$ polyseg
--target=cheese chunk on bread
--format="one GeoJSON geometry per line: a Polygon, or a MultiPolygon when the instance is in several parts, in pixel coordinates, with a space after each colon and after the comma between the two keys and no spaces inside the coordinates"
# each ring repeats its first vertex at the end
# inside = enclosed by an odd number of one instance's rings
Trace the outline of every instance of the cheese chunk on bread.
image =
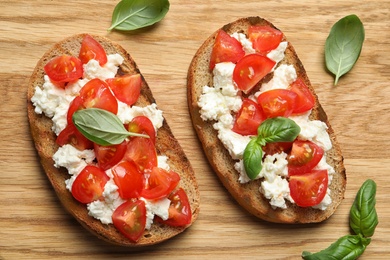
{"type": "MultiPolygon", "coordinates": [[[[205,40],[194,56],[188,70],[187,86],[188,90],[188,105],[193,124],[204,151],[213,169],[225,187],[242,207],[257,217],[267,221],[279,223],[312,223],[324,221],[332,215],[343,199],[346,186],[346,177],[342,154],[334,132],[323,109],[320,104],[303,66],[290,42],[288,42],[284,57],[277,66],[284,64],[293,65],[298,78],[302,79],[314,96],[315,103],[310,115],[310,120],[320,120],[326,124],[328,134],[332,144],[332,148],[326,152],[326,162],[335,170],[329,187],[330,191],[331,204],[323,211],[312,207],[300,207],[286,200],[287,208],[276,208],[271,206],[268,199],[259,191],[260,179],[255,180],[245,183],[240,183],[239,179],[240,175],[234,166],[236,162],[218,137],[218,132],[213,126],[216,120],[203,120],[199,100],[203,92],[203,86],[213,86],[213,73],[210,69],[210,61],[214,43],[219,30],[224,30],[227,34],[242,33],[248,37],[248,28],[253,25],[269,26],[277,29],[273,24],[259,17],[250,17],[237,20],[222,27],[205,40]]],[[[258,86],[263,83],[269,81],[273,74],[272,72],[259,82],[258,86]]],[[[287,38],[283,35],[282,42],[287,42],[287,38]]]]}
{"type": "MultiPolygon", "coordinates": [[[[36,87],[41,87],[44,82],[44,67],[49,61],[55,57],[66,54],[78,57],[82,40],[83,40],[86,34],[81,34],[72,36],[61,41],[56,44],[44,54],[37,64],[30,79],[28,87],[27,105],[28,115],[32,137],[42,165],[43,169],[65,209],[83,226],[101,239],[117,245],[138,248],[159,243],[175,236],[182,232],[191,225],[198,218],[200,195],[194,172],[189,161],[180,145],[173,135],[165,119],[163,125],[158,129],[156,139],[156,149],[158,155],[163,155],[167,157],[170,169],[176,172],[180,175],[180,179],[179,186],[184,189],[188,197],[192,213],[192,219],[190,224],[182,227],[174,227],[159,223],[155,221],[152,225],[150,229],[145,231],[141,238],[136,242],[131,241],[120,233],[112,224],[104,224],[99,220],[94,218],[89,215],[86,205],[78,202],[66,187],[65,182],[69,177],[67,170],[62,167],[58,168],[54,166],[53,156],[59,147],[56,143],[56,136],[52,129],[53,121],[43,114],[39,114],[34,111],[34,106],[31,100],[34,94],[36,87]]],[[[135,62],[130,55],[124,48],[104,37],[94,35],[93,38],[101,44],[107,54],[119,54],[125,59],[119,67],[117,75],[135,74],[140,72],[135,62]]],[[[141,74],[142,79],[140,96],[134,105],[144,107],[156,102],[153,96],[150,88],[141,74]]]]}

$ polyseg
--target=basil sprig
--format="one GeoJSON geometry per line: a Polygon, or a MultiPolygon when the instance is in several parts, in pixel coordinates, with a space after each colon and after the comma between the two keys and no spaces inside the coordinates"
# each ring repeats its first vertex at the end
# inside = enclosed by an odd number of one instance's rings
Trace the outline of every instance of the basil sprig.
{"type": "Polygon", "coordinates": [[[375,207],[376,201],[375,197],[376,193],[376,183],[372,180],[368,178],[363,184],[359,190],[350,211],[350,226],[355,234],[343,236],[327,248],[316,253],[312,253],[305,251],[302,254],[302,258],[307,260],[328,259],[348,260],[356,259],[361,255],[362,255],[366,248],[370,243],[376,227],[378,223],[378,218],[375,207]]]}
{"type": "Polygon", "coordinates": [[[365,35],[365,31],[362,23],[356,15],[350,15],[341,19],[334,24],[325,43],[325,60],[328,70],[335,75],[334,85],[337,85],[339,78],[343,75],[350,71],[356,62],[360,55],[365,35]]]}
{"type": "Polygon", "coordinates": [[[244,151],[243,157],[244,167],[248,177],[251,179],[255,179],[261,171],[262,167],[262,160],[263,154],[262,147],[268,143],[277,142],[291,142],[295,140],[298,135],[300,131],[300,127],[292,120],[287,118],[281,117],[274,118],[269,118],[262,122],[258,128],[258,135],[250,140],[244,151]]]}
{"type": "Polygon", "coordinates": [[[88,139],[92,141],[97,144],[105,146],[119,144],[123,142],[127,137],[132,136],[136,136],[149,138],[149,136],[147,135],[130,132],[126,130],[122,123],[116,115],[108,111],[102,109],[96,108],[87,108],[75,112],[72,117],[73,122],[77,129],[88,139]]]}
{"type": "Polygon", "coordinates": [[[118,3],[114,9],[112,16],[112,24],[108,30],[116,29],[117,30],[127,31],[134,30],[152,25],[158,22],[164,18],[169,9],[170,5],[168,0],[123,0],[118,3]]]}

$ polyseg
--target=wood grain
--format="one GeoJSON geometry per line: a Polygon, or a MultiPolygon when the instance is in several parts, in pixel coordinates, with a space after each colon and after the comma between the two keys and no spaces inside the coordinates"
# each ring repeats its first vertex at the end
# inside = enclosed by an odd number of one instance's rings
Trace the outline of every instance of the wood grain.
{"type": "Polygon", "coordinates": [[[390,255],[390,210],[388,206],[390,155],[390,101],[390,43],[389,0],[367,1],[316,1],[310,4],[306,1],[274,1],[170,0],[171,6],[166,18],[157,25],[131,33],[107,32],[114,7],[118,1],[94,1],[0,0],[0,134],[0,259],[79,259],[83,257],[98,259],[128,258],[147,259],[154,257],[161,259],[230,259],[234,258],[253,259],[299,259],[302,250],[317,251],[328,246],[339,237],[349,233],[348,224],[349,210],[358,189],[365,179],[372,178],[377,182],[377,207],[379,223],[370,245],[360,259],[388,259],[390,255]],[[130,252],[125,248],[114,247],[97,239],[82,228],[60,205],[41,168],[29,133],[26,112],[26,85],[36,63],[46,50],[64,37],[83,32],[99,34],[118,42],[130,52],[150,85],[159,106],[190,160],[197,175],[201,193],[201,209],[199,219],[190,229],[172,240],[141,252],[130,252]],[[294,46],[303,63],[336,132],[344,154],[348,180],[346,198],[331,219],[322,224],[290,226],[271,224],[256,219],[241,209],[224,189],[207,163],[190,121],[186,101],[186,72],[192,57],[205,38],[221,26],[238,18],[257,15],[268,19],[284,32],[294,46]],[[339,19],[352,13],[357,14],[365,26],[366,36],[361,57],[351,72],[341,78],[337,87],[332,86],[333,76],[326,72],[324,65],[324,43],[331,26],[339,19]]]}

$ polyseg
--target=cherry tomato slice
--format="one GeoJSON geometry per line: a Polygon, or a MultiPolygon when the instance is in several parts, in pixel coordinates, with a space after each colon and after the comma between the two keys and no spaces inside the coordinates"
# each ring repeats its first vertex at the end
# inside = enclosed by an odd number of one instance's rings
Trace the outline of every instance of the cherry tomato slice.
{"type": "Polygon", "coordinates": [[[248,29],[248,35],[249,39],[252,43],[253,48],[257,51],[263,54],[265,54],[272,50],[277,48],[281,41],[283,37],[283,33],[280,31],[276,29],[269,26],[257,26],[253,25],[255,26],[250,26],[248,29]]]}
{"type": "Polygon", "coordinates": [[[62,146],[66,144],[70,144],[74,146],[77,149],[81,151],[87,149],[92,149],[93,147],[93,142],[88,139],[83,135],[79,132],[73,123],[69,123],[66,128],[60,132],[61,133],[57,136],[56,143],[60,146],[62,146]]]}
{"type": "Polygon", "coordinates": [[[121,198],[125,199],[138,198],[140,193],[143,188],[143,174],[139,170],[136,164],[132,161],[122,161],[113,167],[112,170],[113,175],[115,184],[118,186],[118,191],[121,198]]]}
{"type": "Polygon", "coordinates": [[[137,116],[132,119],[132,120],[126,127],[128,130],[130,132],[148,135],[153,144],[157,143],[156,142],[156,132],[152,122],[151,121],[148,117],[144,116],[137,116]]]}
{"type": "Polygon", "coordinates": [[[146,173],[145,172],[144,188],[141,192],[141,196],[147,199],[154,200],[160,199],[168,196],[176,187],[180,180],[180,176],[176,172],[172,171],[168,171],[158,167],[154,167],[150,172],[146,173]]]}
{"type": "Polygon", "coordinates": [[[295,107],[295,101],[297,97],[296,93],[290,90],[284,89],[274,89],[261,93],[258,97],[258,102],[262,108],[264,113],[267,118],[271,118],[280,116],[283,117],[287,117],[291,115],[295,107]]]}
{"type": "Polygon", "coordinates": [[[288,159],[288,172],[290,176],[310,172],[319,162],[322,158],[324,153],[323,149],[314,143],[310,141],[305,141],[297,140],[293,143],[291,152],[287,159],[288,159]]]}
{"type": "Polygon", "coordinates": [[[134,242],[138,241],[142,235],[145,229],[146,223],[146,209],[145,202],[141,200],[134,201],[128,200],[122,204],[114,211],[112,216],[113,224],[123,235],[129,239],[134,242]]]}
{"type": "Polygon", "coordinates": [[[140,95],[140,94],[142,79],[140,74],[137,74],[133,75],[125,75],[113,78],[107,79],[106,81],[114,93],[115,97],[122,102],[123,102],[130,106],[134,104],[138,99],[140,95]]]}
{"type": "Polygon", "coordinates": [[[111,168],[122,160],[127,149],[127,145],[126,141],[123,141],[123,142],[117,145],[102,146],[95,143],[94,144],[94,149],[98,165],[101,169],[106,170],[111,168]]]}
{"type": "Polygon", "coordinates": [[[169,209],[169,218],[165,221],[161,219],[161,218],[157,216],[156,219],[158,222],[166,224],[170,226],[185,226],[191,224],[192,214],[188,197],[185,191],[181,188],[177,190],[170,194],[168,198],[171,202],[169,209]]]}
{"type": "Polygon", "coordinates": [[[232,129],[233,131],[242,135],[257,135],[257,130],[262,121],[266,119],[265,115],[264,115],[261,107],[257,103],[252,100],[245,98],[243,102],[242,106],[240,110],[236,115],[235,121],[232,129]]]}
{"type": "Polygon", "coordinates": [[[293,143],[294,142],[275,142],[271,143],[267,143],[263,148],[264,153],[270,155],[283,152],[287,153],[291,150],[293,143]]]}
{"type": "Polygon", "coordinates": [[[301,78],[299,78],[290,85],[289,89],[297,94],[296,104],[295,107],[293,111],[293,114],[299,114],[308,111],[313,108],[315,103],[315,99],[312,93],[304,82],[301,78]]]}
{"type": "Polygon", "coordinates": [[[132,137],[128,143],[126,152],[124,156],[124,160],[133,160],[137,164],[141,171],[150,170],[157,166],[158,161],[157,160],[157,155],[155,147],[152,141],[150,138],[138,137],[132,137]]]}
{"type": "Polygon", "coordinates": [[[100,65],[101,66],[102,66],[107,63],[107,57],[106,53],[104,49],[99,42],[97,42],[94,38],[89,35],[86,35],[83,40],[81,46],[79,54],[79,58],[83,64],[87,64],[89,60],[94,59],[98,61],[100,65]]]}
{"type": "Polygon", "coordinates": [[[44,70],[51,80],[58,83],[71,82],[77,80],[83,76],[83,70],[81,61],[77,58],[72,56],[67,55],[63,55],[54,58],[47,63],[44,67],[44,70]]]}
{"type": "Polygon", "coordinates": [[[80,92],[81,99],[83,100],[83,106],[86,108],[98,108],[106,110],[115,114],[117,114],[118,108],[118,103],[116,99],[110,90],[107,83],[97,78],[95,78],[86,83],[81,89],[80,92]]]}
{"type": "Polygon", "coordinates": [[[69,106],[67,114],[67,122],[68,124],[72,124],[73,122],[72,117],[75,112],[81,109],[85,109],[84,103],[81,97],[82,96],[76,96],[72,101],[69,106]]]}
{"type": "Polygon", "coordinates": [[[289,182],[290,194],[292,198],[298,206],[303,207],[308,207],[313,206],[318,204],[322,201],[326,194],[328,185],[328,175],[326,170],[312,170],[314,171],[303,174],[298,175],[294,175],[289,178],[289,182]]]}
{"type": "Polygon", "coordinates": [[[233,80],[237,87],[242,90],[246,93],[250,92],[256,84],[268,74],[272,69],[276,63],[272,60],[265,56],[258,54],[250,54],[245,56],[237,62],[233,72],[233,80]]]}
{"type": "Polygon", "coordinates": [[[72,194],[74,198],[80,202],[85,204],[90,203],[101,198],[104,190],[105,185],[109,179],[109,178],[103,170],[95,166],[88,165],[81,171],[74,181],[72,187],[72,194]]]}
{"type": "Polygon", "coordinates": [[[244,57],[245,53],[240,42],[239,41],[222,30],[218,31],[213,47],[211,55],[210,66],[210,70],[214,69],[216,63],[225,62],[231,62],[235,63],[243,57],[244,57]]]}

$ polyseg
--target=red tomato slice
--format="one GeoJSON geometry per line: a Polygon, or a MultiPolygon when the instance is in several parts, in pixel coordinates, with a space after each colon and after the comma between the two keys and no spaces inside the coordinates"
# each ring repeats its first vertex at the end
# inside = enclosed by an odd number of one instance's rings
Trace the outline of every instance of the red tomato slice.
{"type": "Polygon", "coordinates": [[[261,122],[267,119],[263,113],[262,109],[257,103],[252,100],[245,98],[243,102],[242,106],[239,112],[237,113],[234,124],[232,129],[233,131],[242,135],[257,135],[257,130],[261,122]]]}
{"type": "Polygon", "coordinates": [[[172,171],[168,171],[158,167],[154,167],[151,171],[145,174],[144,188],[141,192],[141,197],[146,199],[155,200],[163,198],[168,196],[176,187],[180,180],[180,176],[176,172],[172,171]]]}
{"type": "Polygon", "coordinates": [[[126,127],[128,130],[130,132],[148,135],[153,144],[157,143],[156,142],[156,132],[152,122],[151,121],[148,117],[144,116],[137,116],[132,119],[132,120],[126,127]]]}
{"type": "Polygon", "coordinates": [[[222,30],[219,30],[214,43],[211,55],[210,66],[210,70],[214,69],[216,63],[225,62],[231,62],[235,63],[239,60],[245,55],[245,51],[244,51],[240,42],[239,41],[222,30]]]}
{"type": "Polygon", "coordinates": [[[294,142],[275,142],[271,143],[267,143],[263,148],[264,153],[270,155],[283,152],[287,153],[291,150],[293,143],[294,142]]]}
{"type": "Polygon", "coordinates": [[[287,159],[288,159],[288,172],[290,176],[310,172],[319,162],[322,158],[324,153],[323,149],[314,143],[310,141],[305,141],[297,140],[293,143],[291,152],[287,159]]]}
{"type": "Polygon", "coordinates": [[[107,79],[106,81],[110,87],[117,99],[131,106],[132,105],[137,101],[140,95],[141,85],[142,81],[141,76],[140,74],[136,74],[134,75],[125,75],[113,78],[107,79]]]}
{"type": "Polygon", "coordinates": [[[83,106],[86,108],[98,108],[106,110],[115,114],[117,114],[118,108],[118,103],[116,99],[110,90],[107,83],[97,78],[95,78],[86,83],[81,89],[80,92],[81,99],[83,100],[83,106]]]}
{"type": "Polygon", "coordinates": [[[133,160],[139,167],[141,171],[150,170],[157,166],[158,161],[157,160],[157,155],[155,147],[150,138],[138,137],[132,137],[127,145],[127,150],[124,156],[124,160],[133,160]]]}
{"type": "Polygon", "coordinates": [[[303,113],[313,108],[313,107],[315,103],[315,99],[312,93],[302,79],[298,78],[297,80],[293,82],[290,86],[290,90],[296,93],[297,95],[296,103],[295,107],[293,111],[293,114],[298,114],[303,113]]]}
{"type": "Polygon", "coordinates": [[[60,146],[62,146],[66,144],[70,144],[74,146],[76,148],[81,151],[87,149],[92,149],[93,147],[93,142],[88,139],[83,135],[79,132],[73,123],[69,123],[66,128],[60,132],[61,133],[57,136],[56,143],[60,146]]]}
{"type": "Polygon", "coordinates": [[[145,202],[141,200],[134,201],[128,200],[122,204],[114,211],[112,216],[113,224],[122,234],[133,242],[137,242],[142,235],[145,229],[146,223],[146,209],[145,202]]]}
{"type": "Polygon", "coordinates": [[[83,70],[81,61],[77,58],[72,56],[67,55],[63,55],[54,58],[47,63],[44,67],[44,70],[51,80],[60,83],[75,81],[83,76],[83,70]]]}
{"type": "Polygon", "coordinates": [[[318,204],[322,201],[326,194],[328,185],[328,175],[326,170],[314,170],[304,174],[291,176],[289,180],[290,195],[297,205],[301,207],[308,207],[313,206],[318,204]]]}
{"type": "Polygon", "coordinates": [[[80,202],[85,204],[90,203],[101,198],[104,190],[105,185],[109,179],[109,178],[103,170],[95,166],[88,165],[81,171],[74,181],[72,187],[72,194],[74,198],[80,202]]]}
{"type": "Polygon", "coordinates": [[[274,49],[277,48],[281,41],[283,37],[283,33],[280,31],[276,29],[269,26],[255,26],[255,25],[249,27],[248,32],[249,39],[252,43],[254,49],[259,52],[265,54],[274,49]]]}
{"type": "Polygon", "coordinates": [[[117,145],[103,146],[94,143],[94,149],[98,165],[101,169],[106,170],[111,168],[122,160],[127,149],[127,145],[126,141],[121,142],[123,143],[117,145]]]}
{"type": "Polygon", "coordinates": [[[93,38],[89,35],[86,35],[83,40],[81,46],[79,54],[79,58],[83,64],[87,64],[89,60],[94,59],[98,61],[100,65],[101,66],[102,66],[107,63],[107,57],[106,53],[104,49],[99,42],[98,42],[93,38]]]}
{"type": "Polygon", "coordinates": [[[277,117],[279,116],[283,117],[287,117],[291,115],[295,107],[295,101],[297,97],[296,93],[290,90],[284,89],[274,89],[261,93],[258,97],[258,102],[262,108],[265,115],[269,118],[277,117]]]}
{"type": "Polygon", "coordinates": [[[191,224],[192,214],[188,197],[185,191],[181,188],[178,189],[178,190],[170,194],[168,198],[171,202],[169,209],[169,218],[165,221],[160,218],[157,215],[156,220],[162,223],[166,224],[170,226],[185,226],[191,224]]]}
{"type": "Polygon", "coordinates": [[[237,62],[233,72],[233,80],[237,87],[242,90],[246,93],[250,92],[255,85],[271,71],[275,64],[275,62],[267,57],[259,54],[250,54],[245,56],[237,62]]]}
{"type": "Polygon", "coordinates": [[[67,123],[69,124],[73,124],[73,122],[72,117],[75,112],[81,109],[85,109],[84,103],[81,97],[82,96],[76,96],[72,101],[69,106],[67,114],[67,123]]]}
{"type": "Polygon", "coordinates": [[[114,176],[114,182],[118,187],[118,191],[121,198],[125,199],[138,198],[140,193],[143,188],[143,174],[139,170],[137,165],[132,161],[122,161],[116,165],[112,168],[112,172],[114,176]]]}

